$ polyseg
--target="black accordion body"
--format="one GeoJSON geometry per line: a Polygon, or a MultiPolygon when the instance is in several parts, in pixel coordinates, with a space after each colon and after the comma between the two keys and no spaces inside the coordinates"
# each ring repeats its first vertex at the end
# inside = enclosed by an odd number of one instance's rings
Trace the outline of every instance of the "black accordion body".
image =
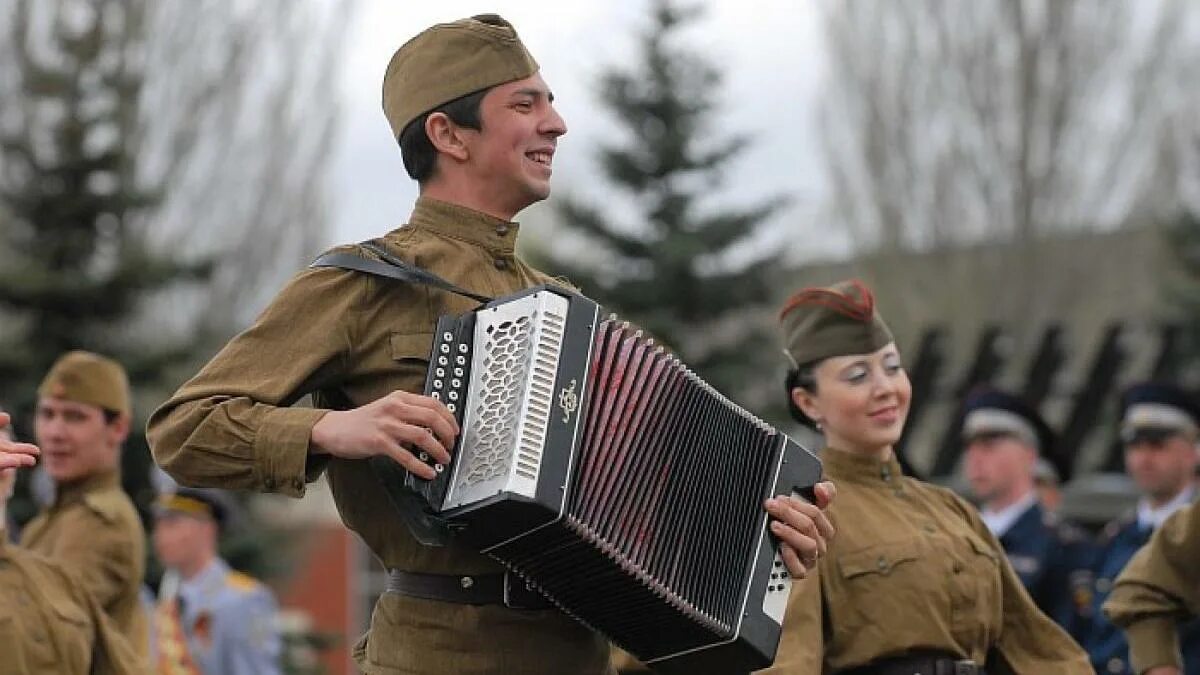
{"type": "Polygon", "coordinates": [[[432,482],[405,475],[406,489],[422,495],[430,513],[454,523],[471,543],[504,564],[567,613],[588,624],[655,669],[666,672],[746,672],[768,666],[774,659],[791,583],[769,532],[763,500],[778,493],[808,495],[821,473],[816,457],[706,384],[675,357],[623,321],[602,317],[597,303],[556,287],[542,286],[490,303],[466,315],[441,317],[434,340],[425,393],[445,402],[463,429],[452,452],[452,462],[432,482]]]}

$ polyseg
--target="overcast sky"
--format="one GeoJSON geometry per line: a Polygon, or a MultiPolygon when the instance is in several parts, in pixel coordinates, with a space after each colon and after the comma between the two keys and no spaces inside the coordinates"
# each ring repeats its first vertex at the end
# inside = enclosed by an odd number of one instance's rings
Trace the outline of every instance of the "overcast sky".
{"type": "MultiPolygon", "coordinates": [[[[429,25],[485,12],[497,12],[512,22],[541,66],[569,128],[555,157],[554,189],[604,196],[590,151],[596,141],[614,130],[614,122],[600,109],[595,93],[599,74],[609,65],[633,63],[635,32],[648,21],[646,0],[555,2],[527,0],[462,1],[422,3],[394,0],[360,0],[359,12],[348,31],[342,93],[342,128],[334,169],[334,242],[355,241],[375,236],[405,222],[416,194],[415,184],[408,179],[380,107],[381,78],[389,58],[399,45],[429,25]]],[[[810,3],[791,0],[709,0],[704,18],[683,34],[690,45],[702,48],[725,72],[720,126],[731,131],[749,132],[757,139],[728,176],[726,191],[732,203],[752,202],[754,197],[783,193],[793,196],[796,205],[776,222],[777,237],[799,228],[821,192],[812,110],[823,72],[818,13],[810,3]]],[[[544,207],[537,207],[545,217],[552,217],[544,207]]]]}

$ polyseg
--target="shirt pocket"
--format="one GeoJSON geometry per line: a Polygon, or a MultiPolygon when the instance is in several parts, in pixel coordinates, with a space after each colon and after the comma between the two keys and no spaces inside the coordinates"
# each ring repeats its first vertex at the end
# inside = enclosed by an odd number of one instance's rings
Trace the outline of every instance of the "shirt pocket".
{"type": "Polygon", "coordinates": [[[971,643],[988,644],[1000,626],[1003,614],[1003,604],[1001,580],[1001,566],[1007,564],[1002,555],[977,536],[965,536],[965,543],[951,565],[959,592],[954,595],[952,606],[952,616],[955,633],[958,639],[971,643]]]}
{"type": "Polygon", "coordinates": [[[903,541],[873,544],[850,553],[837,555],[835,566],[837,573],[831,581],[830,592],[825,604],[830,616],[835,642],[845,645],[854,645],[863,642],[875,644],[889,644],[898,639],[906,641],[903,635],[906,618],[930,612],[932,599],[928,597],[930,571],[926,554],[916,539],[903,541]]]}
{"type": "Polygon", "coordinates": [[[388,389],[420,393],[424,391],[426,373],[430,364],[430,352],[433,340],[433,332],[392,332],[389,336],[389,354],[391,359],[395,380],[389,383],[388,389]]]}
{"type": "Polygon", "coordinates": [[[56,621],[56,625],[52,629],[58,633],[58,641],[64,651],[63,656],[66,663],[70,664],[70,668],[63,668],[61,672],[87,672],[91,659],[95,637],[95,627],[88,615],[81,607],[65,598],[60,599],[56,598],[50,603],[52,614],[56,621]]]}

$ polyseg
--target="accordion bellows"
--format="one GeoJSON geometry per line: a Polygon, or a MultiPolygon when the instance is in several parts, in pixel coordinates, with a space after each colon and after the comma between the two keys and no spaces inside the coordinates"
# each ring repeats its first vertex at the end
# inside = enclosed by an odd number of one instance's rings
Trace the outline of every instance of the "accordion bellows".
{"type": "Polygon", "coordinates": [[[662,672],[749,672],[772,663],[791,585],[768,530],[762,500],[774,494],[808,494],[820,475],[819,460],[788,438],[721,395],[676,358],[629,324],[602,316],[595,302],[554,287],[537,287],[461,316],[442,317],[435,336],[426,391],[446,403],[463,427],[450,464],[433,482],[407,477],[408,486],[425,497],[431,511],[462,526],[462,535],[513,571],[567,613],[588,624],[643,661],[662,672]]]}

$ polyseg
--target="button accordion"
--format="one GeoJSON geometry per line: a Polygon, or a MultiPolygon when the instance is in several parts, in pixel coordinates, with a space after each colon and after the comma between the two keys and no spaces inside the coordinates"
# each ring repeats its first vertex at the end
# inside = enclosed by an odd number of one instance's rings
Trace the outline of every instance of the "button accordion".
{"type": "Polygon", "coordinates": [[[769,530],[763,500],[772,495],[794,493],[809,497],[822,469],[815,456],[717,392],[662,347],[625,322],[603,316],[596,302],[556,287],[542,285],[459,316],[442,316],[433,343],[425,393],[444,402],[462,426],[449,464],[430,482],[399,471],[385,481],[393,495],[399,488],[421,495],[429,513],[450,522],[474,546],[498,560],[564,611],[597,630],[659,672],[747,672],[771,665],[776,651],[791,583],[769,530]]]}

